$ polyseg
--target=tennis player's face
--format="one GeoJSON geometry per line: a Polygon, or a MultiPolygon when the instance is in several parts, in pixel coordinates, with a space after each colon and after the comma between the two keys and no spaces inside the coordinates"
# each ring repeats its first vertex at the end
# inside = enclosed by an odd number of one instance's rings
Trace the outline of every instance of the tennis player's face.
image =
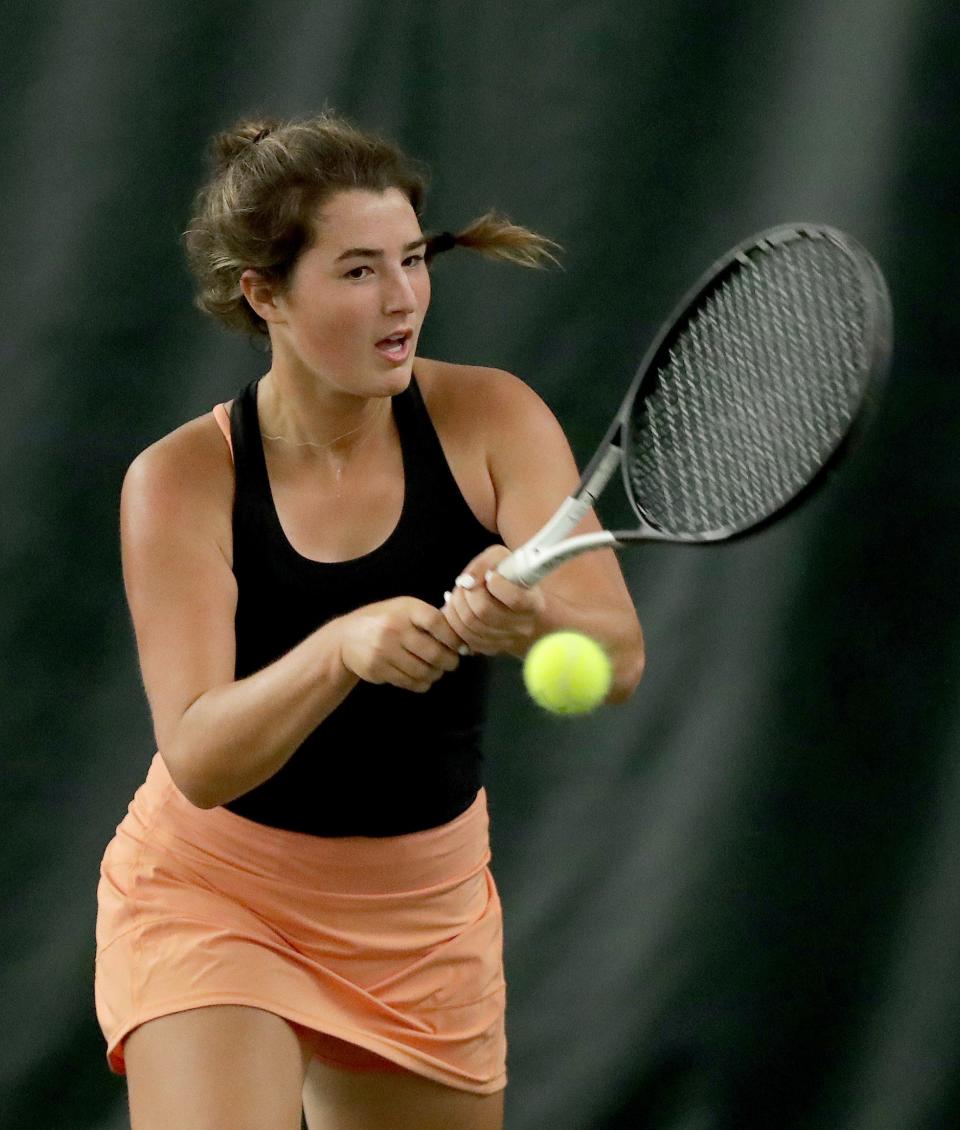
{"type": "Polygon", "coordinates": [[[417,341],[430,298],[430,281],[424,257],[425,241],[415,212],[404,194],[392,188],[380,193],[363,190],[342,191],[321,207],[317,241],[301,255],[294,270],[284,302],[284,337],[302,365],[329,388],[365,396],[392,395],[404,389],[410,381],[417,341]]]}

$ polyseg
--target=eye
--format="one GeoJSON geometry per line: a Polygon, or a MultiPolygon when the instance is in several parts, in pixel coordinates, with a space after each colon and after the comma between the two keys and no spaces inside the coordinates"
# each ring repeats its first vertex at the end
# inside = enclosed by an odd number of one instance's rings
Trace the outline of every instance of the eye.
{"type": "Polygon", "coordinates": [[[417,266],[424,261],[424,254],[413,254],[404,259],[404,265],[417,266]]]}
{"type": "Polygon", "coordinates": [[[368,266],[364,265],[353,268],[345,273],[344,277],[349,279],[358,280],[367,277],[362,272],[373,270],[368,266]]]}

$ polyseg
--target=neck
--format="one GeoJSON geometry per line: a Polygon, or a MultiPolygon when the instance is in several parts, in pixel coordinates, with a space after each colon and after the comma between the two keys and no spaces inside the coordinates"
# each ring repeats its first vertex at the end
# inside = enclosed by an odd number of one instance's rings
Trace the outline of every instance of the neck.
{"type": "Polygon", "coordinates": [[[272,369],[260,382],[258,389],[258,413],[262,438],[273,448],[278,448],[304,459],[322,459],[341,466],[362,445],[366,446],[373,436],[384,436],[392,424],[392,406],[390,397],[365,398],[343,393],[299,388],[291,382],[280,382],[272,369]]]}

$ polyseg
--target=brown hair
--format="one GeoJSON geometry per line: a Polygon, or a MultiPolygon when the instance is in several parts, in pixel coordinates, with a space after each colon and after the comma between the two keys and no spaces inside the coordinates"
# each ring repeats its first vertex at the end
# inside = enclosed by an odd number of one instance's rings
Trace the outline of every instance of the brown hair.
{"type": "MultiPolygon", "coordinates": [[[[427,184],[426,170],[389,141],[360,130],[338,115],[327,110],[318,116],[288,121],[271,118],[241,120],[230,129],[212,136],[209,152],[211,175],[195,196],[190,227],[184,234],[188,262],[199,287],[195,305],[230,328],[268,338],[267,325],[246,301],[239,284],[243,270],[252,268],[284,290],[299,255],[310,246],[315,234],[313,221],[319,207],[339,190],[360,189],[381,192],[393,187],[403,192],[420,218],[427,184]]],[[[556,260],[549,250],[559,245],[490,211],[457,232],[442,232],[427,238],[426,259],[458,245],[534,268],[556,260]]]]}

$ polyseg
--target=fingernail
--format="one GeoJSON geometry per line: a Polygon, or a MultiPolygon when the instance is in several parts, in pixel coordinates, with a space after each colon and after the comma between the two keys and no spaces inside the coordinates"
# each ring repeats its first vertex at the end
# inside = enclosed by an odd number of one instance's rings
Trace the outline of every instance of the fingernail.
{"type": "Polygon", "coordinates": [[[476,580],[472,575],[466,574],[462,574],[456,578],[456,586],[470,590],[476,585],[476,580]]]}
{"type": "Polygon", "coordinates": [[[495,574],[495,570],[488,570],[485,575],[485,582],[488,583],[495,574]]]}
{"type": "Polygon", "coordinates": [[[444,592],[444,604],[450,601],[452,593],[449,591],[444,592]]]}
{"type": "Polygon", "coordinates": [[[471,654],[470,649],[467,645],[463,644],[458,649],[459,654],[462,656],[466,656],[471,654]]]}

